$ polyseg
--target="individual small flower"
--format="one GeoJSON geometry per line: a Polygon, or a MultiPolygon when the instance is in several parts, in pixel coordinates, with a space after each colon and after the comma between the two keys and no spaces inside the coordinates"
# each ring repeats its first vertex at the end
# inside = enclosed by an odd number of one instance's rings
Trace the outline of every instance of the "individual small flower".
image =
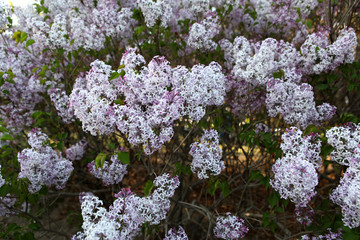
{"type": "Polygon", "coordinates": [[[169,230],[164,239],[162,240],[188,240],[188,238],[184,230],[180,225],[179,228],[176,232],[176,228],[175,227],[169,230]]]}
{"type": "Polygon", "coordinates": [[[245,226],[244,221],[244,220],[236,216],[231,216],[231,212],[227,212],[226,216],[220,217],[218,217],[216,221],[216,225],[214,229],[214,235],[218,238],[226,239],[226,240],[243,238],[248,231],[248,227],[245,226]]]}
{"type": "Polygon", "coordinates": [[[122,181],[124,176],[127,174],[127,166],[126,164],[122,164],[117,155],[113,155],[110,160],[111,161],[105,161],[104,164],[102,168],[96,168],[95,164],[95,160],[88,164],[89,172],[93,175],[97,178],[102,179],[103,183],[107,186],[109,185],[116,184],[122,181]]]}
{"type": "Polygon", "coordinates": [[[191,165],[191,170],[193,173],[197,173],[200,179],[204,179],[210,177],[207,175],[220,175],[221,171],[225,169],[224,161],[221,161],[222,155],[222,151],[219,146],[219,139],[218,134],[216,130],[211,129],[205,131],[200,140],[200,142],[195,142],[191,144],[190,154],[193,158],[191,165]]]}
{"type": "Polygon", "coordinates": [[[83,138],[83,139],[72,146],[70,148],[66,149],[66,154],[67,158],[71,160],[72,161],[77,160],[81,160],[84,154],[88,143],[87,144],[86,138],[83,138]]]}

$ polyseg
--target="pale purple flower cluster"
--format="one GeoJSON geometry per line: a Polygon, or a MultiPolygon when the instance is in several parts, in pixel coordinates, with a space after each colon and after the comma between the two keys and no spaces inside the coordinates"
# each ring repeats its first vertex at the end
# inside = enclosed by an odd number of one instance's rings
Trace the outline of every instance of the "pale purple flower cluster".
{"type": "Polygon", "coordinates": [[[274,179],[271,179],[270,183],[273,188],[278,191],[281,197],[285,199],[289,199],[299,207],[305,207],[307,204],[315,194],[315,188],[318,183],[318,176],[316,171],[321,165],[320,149],[321,147],[320,140],[317,140],[317,135],[309,135],[302,138],[302,131],[294,127],[290,128],[282,136],[283,143],[281,144],[281,148],[283,151],[285,156],[281,159],[277,159],[272,169],[274,173],[274,179]]]}
{"type": "Polygon", "coordinates": [[[338,231],[337,233],[333,232],[332,231],[329,227],[328,229],[328,233],[324,235],[321,235],[309,237],[308,235],[304,235],[298,240],[338,240],[342,239],[342,229],[338,229],[338,231]]]}
{"type": "Polygon", "coordinates": [[[327,71],[332,70],[344,63],[353,63],[355,55],[355,51],[357,44],[357,37],[355,31],[351,28],[342,29],[336,41],[331,44],[328,39],[328,32],[317,32],[312,34],[308,36],[306,40],[301,47],[302,59],[302,71],[306,74],[319,74],[327,71]]]}
{"type": "Polygon", "coordinates": [[[87,144],[86,138],[83,138],[83,139],[70,147],[66,149],[66,157],[72,161],[79,160],[81,160],[82,159],[84,154],[88,143],[87,144]]]}
{"type": "Polygon", "coordinates": [[[85,232],[79,233],[72,239],[96,239],[100,238],[107,239],[132,239],[141,233],[141,228],[144,223],[154,224],[158,224],[166,218],[166,214],[170,207],[170,202],[169,198],[174,194],[175,190],[179,185],[178,177],[173,177],[168,174],[164,174],[155,179],[154,184],[156,188],[152,194],[146,197],[140,197],[135,195],[128,189],[123,189],[117,194],[115,194],[116,199],[107,211],[103,206],[102,208],[103,203],[96,196],[89,194],[81,196],[81,204],[83,220],[84,220],[82,227],[85,232]]]}
{"type": "Polygon", "coordinates": [[[348,166],[350,165],[350,161],[354,155],[355,151],[358,150],[358,146],[360,145],[360,124],[349,123],[339,127],[334,127],[330,129],[326,132],[326,136],[330,145],[334,147],[334,149],[330,155],[332,160],[342,165],[348,166]]]}
{"type": "Polygon", "coordinates": [[[206,106],[216,105],[218,106],[223,104],[225,93],[225,83],[226,79],[224,75],[221,71],[222,69],[220,65],[215,62],[211,62],[208,66],[200,65],[200,64],[193,66],[190,70],[182,66],[179,66],[173,70],[173,84],[175,91],[179,92],[180,96],[184,99],[184,106],[182,114],[185,115],[189,115],[193,120],[198,121],[205,115],[205,110],[206,106]]]}
{"type": "Polygon", "coordinates": [[[49,96],[55,107],[59,116],[61,117],[64,123],[70,123],[74,121],[75,121],[74,114],[74,109],[70,108],[69,107],[69,97],[64,90],[57,88],[51,88],[49,91],[49,96]]]}
{"type": "Polygon", "coordinates": [[[219,20],[215,13],[210,13],[199,23],[194,23],[191,27],[189,31],[189,35],[187,41],[187,47],[191,49],[197,50],[198,49],[203,52],[212,51],[216,49],[217,45],[212,39],[220,32],[219,20]]]}
{"type": "Polygon", "coordinates": [[[6,0],[0,0],[0,29],[6,28],[5,27],[7,23],[8,25],[8,21],[7,17],[11,16],[10,15],[11,8],[9,4],[6,0]]]}
{"type": "Polygon", "coordinates": [[[190,154],[193,158],[191,165],[191,171],[197,174],[200,179],[205,179],[209,177],[209,175],[220,175],[221,171],[225,169],[224,161],[221,161],[222,155],[222,151],[219,146],[219,140],[218,133],[215,129],[211,129],[205,131],[200,140],[200,142],[195,142],[191,144],[190,154]]]}
{"type": "Polygon", "coordinates": [[[171,67],[168,61],[161,57],[154,57],[147,66],[142,66],[145,62],[143,56],[136,54],[134,49],[128,49],[122,59],[120,64],[125,65],[124,71],[126,72],[125,78],[120,78],[117,86],[120,93],[124,95],[124,105],[114,104],[114,113],[116,116],[116,123],[117,129],[127,135],[129,142],[135,145],[143,144],[145,154],[150,154],[159,149],[164,143],[172,138],[173,134],[173,122],[181,117],[181,110],[183,106],[183,100],[176,90],[170,90],[172,78],[171,75],[171,67]],[[140,71],[135,69],[140,67],[140,71]]]}
{"type": "Polygon", "coordinates": [[[112,73],[111,66],[107,65],[103,61],[96,60],[90,65],[92,67],[85,77],[81,77],[77,78],[75,83],[69,100],[70,108],[73,108],[75,116],[81,120],[83,129],[89,132],[93,135],[102,134],[109,134],[115,131],[115,120],[112,107],[110,105],[117,97],[117,92],[115,86],[109,80],[109,78],[112,73]]]}
{"type": "Polygon", "coordinates": [[[231,216],[231,212],[227,212],[225,216],[221,217],[223,216],[218,217],[216,221],[216,225],[214,229],[214,235],[218,238],[227,239],[225,240],[238,239],[243,238],[248,231],[249,230],[246,226],[243,219],[240,218],[236,216],[231,216]]]}
{"type": "Polygon", "coordinates": [[[315,107],[314,94],[312,90],[312,86],[306,83],[296,84],[288,81],[284,81],[276,79],[273,79],[268,82],[267,87],[266,103],[269,115],[269,116],[276,117],[280,113],[283,117],[286,123],[294,125],[297,124],[303,129],[307,127],[308,125],[313,124],[319,125],[320,123],[329,119],[335,114],[336,108],[326,103],[315,107]]]}
{"type": "Polygon", "coordinates": [[[351,165],[346,171],[338,186],[332,193],[329,198],[335,203],[342,207],[342,220],[345,226],[352,228],[360,227],[360,200],[359,202],[360,194],[360,174],[359,165],[357,161],[355,166],[351,165]]]}
{"type": "Polygon", "coordinates": [[[95,164],[95,160],[88,164],[89,172],[93,175],[97,178],[102,179],[103,182],[105,186],[116,184],[122,181],[124,176],[127,174],[127,166],[126,164],[122,164],[117,155],[112,155],[110,161],[105,161],[102,167],[96,168],[95,164]]]}
{"type": "Polygon", "coordinates": [[[20,164],[21,171],[19,174],[18,178],[26,178],[30,181],[29,190],[32,193],[39,191],[43,185],[47,185],[49,187],[54,184],[57,189],[63,189],[73,169],[71,161],[62,157],[61,154],[52,149],[47,143],[49,137],[38,129],[34,129],[27,134],[29,138],[28,142],[31,147],[23,150],[18,153],[18,160],[20,164]]]}
{"type": "Polygon", "coordinates": [[[311,206],[305,205],[307,206],[296,205],[295,208],[294,213],[296,218],[298,222],[304,225],[308,226],[313,222],[315,213],[314,210],[311,206]]]}
{"type": "Polygon", "coordinates": [[[0,217],[3,216],[8,217],[14,214],[15,213],[8,208],[10,208],[14,207],[16,200],[17,199],[9,194],[8,194],[4,197],[0,197],[1,202],[0,203],[0,217]]]}
{"type": "Polygon", "coordinates": [[[188,240],[188,238],[184,230],[180,225],[177,231],[175,227],[171,229],[170,229],[163,240],[188,240]]]}

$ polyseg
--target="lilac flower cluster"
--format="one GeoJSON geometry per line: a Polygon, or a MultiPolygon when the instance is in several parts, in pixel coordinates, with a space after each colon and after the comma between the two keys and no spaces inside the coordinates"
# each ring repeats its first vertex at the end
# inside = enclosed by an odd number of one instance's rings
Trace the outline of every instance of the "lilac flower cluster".
{"type": "Polygon", "coordinates": [[[105,161],[104,164],[102,168],[96,168],[95,164],[95,160],[88,164],[89,172],[93,175],[97,178],[102,179],[103,182],[105,186],[116,184],[122,181],[123,177],[127,174],[127,166],[126,164],[122,164],[117,155],[113,155],[110,160],[111,161],[105,161]]]}
{"type": "Polygon", "coordinates": [[[66,156],[69,160],[73,161],[77,160],[81,160],[84,154],[85,154],[85,150],[87,146],[88,142],[87,144],[86,138],[83,138],[83,139],[70,147],[66,149],[66,156]]]}
{"type": "Polygon", "coordinates": [[[219,21],[218,17],[212,13],[211,13],[206,17],[199,23],[194,23],[191,27],[189,31],[189,35],[187,41],[187,46],[191,49],[197,50],[198,49],[201,51],[207,52],[208,51],[212,51],[216,49],[217,45],[212,39],[220,32],[219,21]]]}
{"type": "Polygon", "coordinates": [[[321,165],[321,157],[319,156],[321,148],[320,140],[318,140],[316,135],[309,135],[302,138],[302,131],[294,127],[287,129],[287,132],[282,135],[283,144],[282,142],[281,147],[284,153],[284,157],[280,159],[277,159],[272,169],[274,173],[274,179],[271,179],[270,183],[273,188],[277,190],[282,198],[289,199],[299,207],[305,207],[307,204],[315,194],[315,187],[318,183],[318,176],[316,171],[321,165]]]}
{"type": "Polygon", "coordinates": [[[244,221],[244,220],[236,216],[231,216],[231,212],[227,212],[225,216],[221,217],[221,216],[217,218],[216,223],[216,225],[214,229],[214,235],[218,238],[226,239],[226,240],[243,238],[248,231],[248,227],[245,226],[244,221]]]}
{"type": "Polygon", "coordinates": [[[70,123],[74,121],[75,121],[74,114],[74,109],[70,108],[69,107],[69,96],[66,95],[66,92],[58,88],[53,89],[52,87],[49,91],[49,95],[51,100],[54,104],[55,107],[58,112],[58,114],[62,119],[64,123],[70,123]]]}
{"type": "Polygon", "coordinates": [[[170,207],[170,202],[169,198],[174,194],[175,190],[179,185],[178,177],[173,177],[167,173],[156,178],[154,182],[156,189],[151,195],[142,198],[134,194],[128,189],[123,189],[117,194],[115,194],[116,199],[110,207],[108,211],[102,206],[103,202],[91,193],[81,197],[81,204],[83,220],[84,220],[82,227],[85,232],[79,233],[72,238],[75,239],[97,239],[101,237],[104,239],[132,239],[141,233],[141,228],[144,223],[154,224],[158,224],[166,218],[166,214],[170,207]]]}
{"type": "Polygon", "coordinates": [[[16,202],[16,198],[12,196],[9,194],[8,194],[4,197],[0,197],[0,217],[3,216],[8,217],[14,214],[15,213],[8,208],[13,208],[16,202]]]}
{"type": "Polygon", "coordinates": [[[241,36],[235,38],[233,43],[226,39],[220,40],[220,46],[224,51],[225,65],[232,75],[232,82],[227,89],[228,92],[234,91],[229,100],[235,114],[247,114],[259,108],[264,102],[260,96],[263,88],[267,87],[266,104],[270,116],[276,116],[279,112],[283,115],[285,122],[289,124],[297,124],[303,128],[311,124],[318,124],[331,118],[335,112],[335,107],[325,103],[319,106],[315,106],[312,88],[309,84],[301,83],[310,74],[325,72],[333,69],[344,63],[349,63],[354,61],[356,41],[356,35],[353,29],[349,28],[341,31],[339,36],[333,44],[329,44],[328,36],[324,33],[320,32],[309,35],[306,41],[301,47],[301,51],[297,51],[293,45],[282,40],[279,41],[271,38],[265,39],[259,42],[253,42],[241,36]],[[252,95],[257,100],[249,107],[246,100],[251,100],[252,95]],[[247,107],[251,110],[244,111],[247,107]],[[273,78],[277,75],[277,80],[273,78]],[[257,91],[255,87],[259,87],[257,91]]]}
{"type": "Polygon", "coordinates": [[[110,66],[101,61],[97,60],[91,64],[91,69],[84,78],[82,77],[77,78],[72,91],[69,101],[70,107],[74,109],[74,115],[81,120],[83,129],[90,132],[92,135],[103,134],[109,134],[115,131],[115,119],[113,116],[113,110],[110,105],[112,101],[116,100],[117,94],[114,84],[108,81],[112,71],[110,66]]]}
{"type": "Polygon", "coordinates": [[[349,166],[351,160],[354,156],[354,154],[359,147],[360,143],[360,124],[349,123],[339,127],[334,127],[330,129],[326,132],[326,136],[330,145],[334,147],[334,149],[330,155],[331,156],[331,160],[336,162],[342,165],[349,166]]]}
{"type": "Polygon", "coordinates": [[[162,240],[188,240],[188,238],[184,230],[180,225],[179,228],[176,232],[176,228],[175,227],[169,230],[164,239],[162,240]]]}
{"type": "Polygon", "coordinates": [[[200,140],[200,142],[196,142],[192,143],[191,148],[189,153],[193,158],[191,165],[191,171],[197,174],[200,179],[204,179],[210,177],[207,175],[220,175],[221,171],[225,169],[224,161],[221,161],[222,155],[222,151],[219,146],[219,139],[217,130],[210,129],[205,131],[200,140]]]}
{"type": "Polygon", "coordinates": [[[304,225],[308,226],[313,222],[315,213],[313,208],[311,206],[305,205],[307,206],[296,205],[294,210],[295,216],[298,222],[304,225]]]}
{"type": "Polygon", "coordinates": [[[303,58],[302,65],[302,71],[307,74],[319,74],[327,71],[332,70],[344,63],[353,63],[355,55],[355,51],[357,44],[357,37],[355,31],[351,28],[342,29],[336,41],[331,44],[328,39],[328,32],[317,32],[312,34],[308,36],[306,40],[301,47],[302,58],[303,58]]]}
{"type": "Polygon", "coordinates": [[[46,134],[42,133],[40,129],[34,129],[27,134],[29,138],[28,142],[31,147],[23,150],[18,153],[18,160],[20,164],[21,171],[19,174],[18,178],[26,178],[30,181],[29,190],[32,193],[39,191],[43,185],[52,186],[50,185],[55,185],[57,189],[63,189],[73,169],[72,162],[64,158],[47,144],[48,138],[46,134]]]}
{"type": "Polygon", "coordinates": [[[6,28],[5,27],[7,23],[8,25],[8,21],[7,17],[11,16],[10,15],[10,10],[11,10],[10,6],[6,0],[0,0],[0,29],[6,28]]]}
{"type": "Polygon", "coordinates": [[[180,96],[184,99],[184,106],[182,115],[189,115],[193,120],[198,121],[205,115],[205,106],[216,105],[218,106],[223,104],[225,93],[225,83],[226,79],[219,64],[215,62],[211,62],[209,66],[199,65],[194,66],[189,70],[183,66],[179,66],[173,70],[173,84],[175,91],[179,92],[180,96]]]}
{"type": "Polygon", "coordinates": [[[308,235],[304,235],[298,240],[337,240],[342,239],[342,234],[341,230],[343,229],[338,229],[338,231],[337,233],[333,232],[329,227],[328,232],[328,233],[324,235],[321,235],[309,237],[308,235]]]}
{"type": "MultiPolygon", "coordinates": [[[[342,220],[345,226],[347,226],[351,228],[355,228],[360,226],[360,217],[359,212],[360,208],[360,204],[358,199],[360,198],[360,174],[359,165],[357,161],[356,164],[350,166],[346,171],[338,186],[332,193],[329,198],[337,205],[341,206],[342,210],[342,220]]],[[[359,159],[356,160],[359,161],[359,159]]]]}
{"type": "Polygon", "coordinates": [[[275,79],[271,79],[267,85],[266,105],[268,110],[269,116],[276,117],[280,113],[283,117],[286,123],[291,124],[297,124],[303,129],[307,127],[308,125],[313,124],[319,125],[320,123],[329,119],[335,114],[336,108],[326,103],[315,107],[314,94],[312,90],[312,86],[306,83],[298,84],[275,79]]]}

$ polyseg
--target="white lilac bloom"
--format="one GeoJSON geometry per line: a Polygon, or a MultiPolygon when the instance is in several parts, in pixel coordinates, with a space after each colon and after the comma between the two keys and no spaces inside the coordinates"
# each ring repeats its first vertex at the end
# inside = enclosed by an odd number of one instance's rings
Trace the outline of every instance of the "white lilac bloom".
{"type": "Polygon", "coordinates": [[[243,238],[248,231],[249,230],[246,226],[243,219],[240,218],[236,216],[232,216],[230,212],[229,212],[225,214],[227,215],[218,217],[216,221],[216,225],[214,229],[214,233],[215,237],[224,239],[228,240],[237,239],[243,238]]]}
{"type": "Polygon", "coordinates": [[[68,124],[74,121],[75,121],[74,114],[74,109],[70,108],[69,105],[69,97],[64,90],[57,88],[52,88],[50,89],[49,90],[49,94],[50,98],[54,105],[57,111],[58,115],[62,118],[63,122],[68,124]]]}
{"type": "Polygon", "coordinates": [[[326,132],[326,136],[328,139],[328,143],[335,148],[330,155],[331,156],[331,160],[336,162],[342,165],[349,166],[350,160],[353,156],[356,150],[357,151],[360,144],[360,124],[349,123],[339,127],[334,127],[326,132]]]}
{"type": "Polygon", "coordinates": [[[172,78],[174,90],[184,99],[184,107],[181,115],[188,115],[192,119],[199,122],[205,114],[206,110],[206,106],[214,105],[219,106],[223,104],[225,95],[225,86],[226,78],[222,71],[221,66],[215,62],[211,62],[208,66],[200,65],[202,64],[194,65],[190,70],[183,66],[179,66],[174,69],[173,72],[172,78]]]}
{"type": "Polygon", "coordinates": [[[219,19],[218,18],[215,13],[210,13],[199,23],[194,23],[191,27],[189,31],[189,35],[187,41],[187,47],[188,47],[195,50],[199,49],[199,50],[204,52],[213,51],[216,49],[217,45],[213,40],[213,39],[220,31],[219,19]]]}
{"type": "Polygon", "coordinates": [[[204,179],[209,177],[209,175],[220,175],[221,171],[225,169],[224,161],[221,161],[222,155],[222,151],[219,146],[219,139],[218,134],[216,130],[210,129],[212,130],[206,130],[202,136],[199,142],[195,142],[191,144],[190,154],[193,158],[191,165],[191,171],[197,174],[200,179],[204,179]]]}
{"type": "Polygon", "coordinates": [[[47,143],[48,139],[47,135],[43,133],[38,129],[33,129],[28,135],[29,138],[28,142],[31,147],[23,150],[18,153],[18,160],[20,164],[20,169],[19,178],[26,178],[30,181],[29,190],[32,193],[39,191],[44,184],[49,187],[53,185],[58,189],[63,189],[73,169],[71,161],[61,156],[61,154],[52,149],[47,143]]]}
{"type": "Polygon", "coordinates": [[[111,103],[117,99],[117,92],[114,85],[109,80],[110,76],[113,72],[110,66],[101,61],[97,60],[90,64],[92,67],[85,77],[81,77],[77,78],[72,91],[69,102],[72,109],[73,107],[75,116],[81,120],[83,129],[89,132],[93,135],[109,134],[115,131],[115,120],[111,103]]]}
{"type": "Polygon", "coordinates": [[[318,125],[322,122],[330,119],[336,113],[336,108],[326,103],[318,106],[315,105],[314,94],[312,86],[306,83],[298,84],[291,82],[271,78],[267,85],[266,104],[269,116],[275,117],[280,113],[283,117],[285,122],[293,125],[297,124],[303,129],[312,124],[318,125]]]}
{"type": "Polygon", "coordinates": [[[92,194],[85,194],[80,196],[82,214],[84,222],[82,226],[83,230],[72,237],[77,240],[83,239],[86,240],[98,239],[100,235],[103,239],[133,239],[141,233],[141,228],[144,223],[158,224],[165,219],[170,206],[170,202],[169,198],[173,196],[175,190],[179,185],[178,177],[174,177],[168,174],[164,174],[154,179],[154,185],[156,188],[153,193],[146,197],[140,197],[131,192],[131,190],[123,188],[118,194],[115,194],[116,199],[108,210],[102,206],[103,202],[97,197],[92,194]]]}
{"type": "Polygon", "coordinates": [[[177,231],[175,227],[171,229],[170,229],[163,240],[188,240],[188,238],[184,230],[180,225],[177,231]]]}
{"type": "Polygon", "coordinates": [[[328,32],[324,31],[322,32],[318,32],[308,35],[307,39],[303,44],[300,49],[302,54],[302,71],[306,74],[318,74],[332,70],[344,63],[353,63],[355,55],[355,51],[357,44],[357,37],[354,30],[351,28],[345,28],[340,31],[338,38],[331,45],[328,36],[328,32]]]}
{"type": "Polygon", "coordinates": [[[106,186],[119,183],[123,180],[123,178],[127,173],[127,166],[126,164],[122,164],[117,155],[113,155],[110,160],[111,161],[105,161],[102,167],[103,168],[96,168],[95,164],[95,160],[88,164],[89,172],[93,175],[97,178],[102,179],[103,182],[105,186],[106,186]]]}
{"type": "Polygon", "coordinates": [[[297,209],[296,214],[297,218],[300,222],[308,224],[311,219],[311,211],[307,211],[310,216],[305,216],[306,211],[301,211],[306,209],[307,204],[316,193],[315,188],[318,183],[318,175],[316,171],[321,165],[321,159],[320,155],[321,147],[321,143],[316,134],[310,134],[302,137],[303,132],[293,126],[282,135],[282,141],[281,148],[284,153],[284,157],[277,159],[272,168],[275,176],[270,181],[271,186],[280,194],[281,198],[290,199],[295,205],[297,209]]]}
{"type": "Polygon", "coordinates": [[[86,138],[83,138],[82,140],[73,145],[69,148],[66,149],[66,154],[67,158],[71,160],[72,161],[76,160],[80,160],[82,159],[84,154],[85,154],[85,150],[87,146],[88,142],[87,144],[86,138]]]}

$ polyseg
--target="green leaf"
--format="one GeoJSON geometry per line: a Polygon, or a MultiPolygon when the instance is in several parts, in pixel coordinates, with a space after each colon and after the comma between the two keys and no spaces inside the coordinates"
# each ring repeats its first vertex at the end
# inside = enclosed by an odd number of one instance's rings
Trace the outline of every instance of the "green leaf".
{"type": "Polygon", "coordinates": [[[3,185],[0,189],[0,195],[1,197],[5,197],[8,193],[10,193],[11,188],[10,187],[8,184],[3,185]]]}
{"type": "Polygon", "coordinates": [[[313,21],[309,19],[307,21],[307,26],[310,30],[313,26],[313,21]]]}
{"type": "Polygon", "coordinates": [[[20,42],[22,43],[26,40],[28,36],[26,32],[21,32],[20,38],[20,42]]]}
{"type": "Polygon", "coordinates": [[[259,180],[264,178],[264,177],[260,171],[258,170],[253,170],[255,171],[251,171],[250,177],[248,181],[255,180],[259,180]]]}
{"type": "Polygon", "coordinates": [[[152,189],[153,189],[154,185],[154,183],[150,180],[148,180],[145,185],[144,191],[144,195],[147,196],[150,194],[152,189]]]}
{"type": "Polygon", "coordinates": [[[146,26],[139,26],[137,27],[136,27],[135,31],[137,36],[139,36],[146,28],[146,26]]]}
{"type": "Polygon", "coordinates": [[[282,208],[278,206],[278,207],[275,208],[275,212],[276,211],[280,213],[284,213],[284,212],[283,208],[282,208]]]}
{"type": "Polygon", "coordinates": [[[120,105],[124,105],[124,103],[122,99],[117,99],[113,102],[120,105]]]}
{"type": "Polygon", "coordinates": [[[264,227],[268,226],[270,223],[270,217],[269,213],[265,212],[264,211],[262,219],[262,223],[264,227]]]}
{"type": "Polygon", "coordinates": [[[122,163],[123,164],[130,164],[129,153],[127,152],[119,152],[118,155],[118,157],[122,163]]]}
{"type": "Polygon", "coordinates": [[[102,169],[107,156],[105,153],[101,152],[102,153],[99,153],[95,159],[95,165],[97,169],[100,167],[102,169]]]}
{"type": "Polygon", "coordinates": [[[227,181],[222,182],[220,184],[220,188],[225,199],[228,195],[229,197],[230,192],[229,185],[227,181]]]}
{"type": "Polygon", "coordinates": [[[0,132],[9,132],[9,130],[2,126],[0,126],[0,132]]]}
{"type": "Polygon", "coordinates": [[[0,138],[0,140],[4,141],[7,140],[14,140],[14,139],[11,135],[7,134],[3,134],[0,138]]]}
{"type": "Polygon", "coordinates": [[[321,83],[323,84],[318,84],[317,87],[319,90],[324,90],[328,88],[328,84],[325,84],[321,83]]]}
{"type": "Polygon", "coordinates": [[[208,191],[211,196],[213,196],[215,192],[218,187],[219,183],[219,181],[217,178],[215,182],[215,180],[210,181],[210,185],[208,191]]]}
{"type": "Polygon", "coordinates": [[[26,43],[26,47],[27,47],[35,43],[35,40],[31,39],[29,39],[26,43]]]}
{"type": "Polygon", "coordinates": [[[270,195],[268,199],[271,209],[272,208],[278,203],[280,198],[279,197],[277,193],[274,193],[270,195]]]}
{"type": "Polygon", "coordinates": [[[111,80],[119,78],[120,74],[121,73],[115,72],[114,71],[111,75],[109,80],[111,80]]]}

